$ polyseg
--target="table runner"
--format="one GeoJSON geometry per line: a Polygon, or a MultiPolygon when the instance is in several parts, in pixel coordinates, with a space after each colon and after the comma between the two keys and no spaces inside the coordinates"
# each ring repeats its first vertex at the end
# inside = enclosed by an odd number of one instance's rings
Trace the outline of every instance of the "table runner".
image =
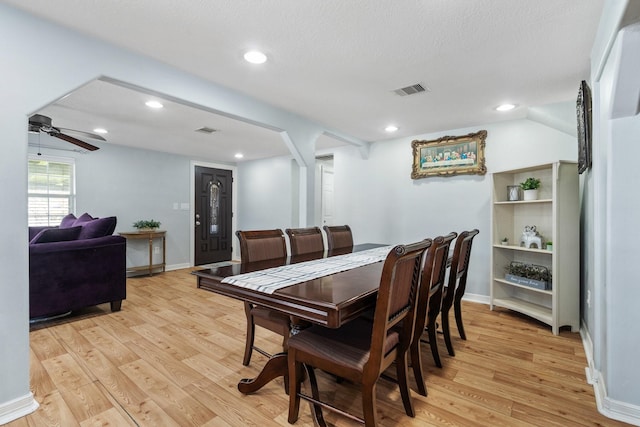
{"type": "Polygon", "coordinates": [[[220,282],[230,284],[270,294],[279,289],[333,274],[382,261],[394,246],[385,246],[358,252],[309,261],[241,274],[225,278],[220,282]]]}

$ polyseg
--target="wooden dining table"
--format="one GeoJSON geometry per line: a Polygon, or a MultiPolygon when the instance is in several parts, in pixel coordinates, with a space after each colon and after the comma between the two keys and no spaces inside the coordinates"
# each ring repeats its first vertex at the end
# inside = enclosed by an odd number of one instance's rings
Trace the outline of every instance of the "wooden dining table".
{"type": "MultiPolygon", "coordinates": [[[[386,246],[381,244],[361,244],[347,250],[320,253],[249,263],[234,263],[217,267],[198,270],[193,272],[197,279],[197,287],[222,295],[270,308],[291,316],[293,323],[292,334],[300,323],[308,322],[330,328],[338,328],[375,306],[383,266],[384,262],[377,262],[293,285],[268,293],[222,282],[227,277],[315,259],[386,246]]],[[[283,352],[272,356],[255,379],[241,379],[237,388],[244,394],[253,393],[277,377],[287,375],[287,353],[283,352]]]]}

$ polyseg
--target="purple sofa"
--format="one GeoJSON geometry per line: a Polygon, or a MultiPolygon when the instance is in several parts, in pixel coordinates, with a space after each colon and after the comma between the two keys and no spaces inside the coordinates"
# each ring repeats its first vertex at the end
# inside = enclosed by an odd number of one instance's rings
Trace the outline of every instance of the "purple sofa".
{"type": "Polygon", "coordinates": [[[95,219],[86,214],[77,219],[71,214],[64,219],[59,227],[29,227],[29,260],[30,318],[49,317],[86,307],[109,302],[112,311],[120,310],[122,301],[126,296],[126,240],[120,236],[112,235],[116,222],[116,217],[95,219]]]}

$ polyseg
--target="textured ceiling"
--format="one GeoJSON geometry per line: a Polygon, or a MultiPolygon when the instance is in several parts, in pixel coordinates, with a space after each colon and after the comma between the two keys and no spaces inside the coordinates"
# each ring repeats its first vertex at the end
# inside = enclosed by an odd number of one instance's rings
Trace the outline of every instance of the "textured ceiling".
{"type": "Polygon", "coordinates": [[[393,122],[400,128],[393,138],[447,130],[527,116],[528,108],[575,100],[580,81],[589,77],[589,56],[604,0],[474,0],[262,0],[258,1],[222,0],[205,1],[147,0],[4,0],[9,4],[44,18],[161,61],[367,141],[377,141],[390,138],[383,128],[393,122]],[[269,61],[261,67],[252,66],[243,61],[242,54],[251,47],[266,51],[269,61]],[[420,82],[430,91],[400,98],[393,90],[420,82]],[[502,102],[516,103],[519,107],[509,113],[498,113],[492,109],[502,102]]]}

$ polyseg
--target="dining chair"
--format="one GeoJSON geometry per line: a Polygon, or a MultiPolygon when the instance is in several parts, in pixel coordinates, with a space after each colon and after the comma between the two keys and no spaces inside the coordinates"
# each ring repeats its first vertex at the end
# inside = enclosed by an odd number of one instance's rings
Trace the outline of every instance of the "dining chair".
{"type": "Polygon", "coordinates": [[[412,365],[419,393],[426,396],[426,387],[424,383],[422,368],[420,346],[421,342],[429,342],[434,361],[437,367],[442,368],[442,365],[437,346],[437,339],[436,320],[440,312],[446,275],[446,266],[451,243],[456,237],[458,233],[452,232],[442,237],[442,241],[435,239],[439,244],[433,256],[433,266],[430,274],[423,273],[422,283],[416,318],[415,337],[411,347],[412,365]],[[426,330],[429,341],[424,341],[420,338],[426,330]]]}
{"type": "Polygon", "coordinates": [[[376,384],[382,372],[395,362],[400,391],[405,411],[410,416],[415,416],[407,378],[407,353],[412,339],[415,316],[415,309],[425,251],[432,243],[431,238],[421,242],[393,247],[387,256],[382,269],[373,322],[357,317],[336,330],[314,325],[290,337],[288,345],[289,409],[288,422],[292,424],[298,420],[300,398],[314,403],[317,409],[326,408],[363,423],[367,426],[375,426],[377,420],[376,397],[376,384]],[[364,420],[328,403],[320,401],[314,367],[361,386],[364,420]],[[301,393],[301,384],[303,368],[311,386],[311,396],[301,393]]]}
{"type": "Polygon", "coordinates": [[[448,285],[445,287],[441,312],[442,330],[447,348],[448,352],[451,356],[455,356],[455,354],[451,339],[449,323],[449,311],[453,305],[458,330],[461,338],[466,340],[462,319],[461,308],[461,301],[465,291],[471,250],[474,237],[480,232],[477,228],[470,231],[464,231],[459,234],[455,244],[452,259],[449,270],[449,276],[448,285]]]}
{"type": "Polygon", "coordinates": [[[347,224],[342,226],[324,226],[323,228],[325,231],[327,238],[327,246],[329,251],[340,249],[353,247],[353,238],[351,229],[347,224]]]}
{"type": "MultiPolygon", "coordinates": [[[[245,302],[244,307],[247,320],[247,330],[243,365],[248,366],[254,349],[267,357],[272,357],[269,353],[254,345],[255,335],[255,324],[283,336],[283,349],[286,351],[291,325],[289,316],[262,306],[245,302]]],[[[287,254],[284,234],[281,229],[265,230],[237,231],[236,234],[240,242],[241,261],[244,263],[261,261],[279,258],[286,258],[287,254]]]]}
{"type": "Polygon", "coordinates": [[[427,397],[427,393],[421,355],[421,338],[426,330],[432,354],[437,367],[442,367],[438,351],[436,337],[436,319],[439,313],[446,273],[446,266],[451,243],[458,233],[453,232],[445,236],[436,237],[428,251],[422,274],[417,305],[414,335],[410,348],[411,362],[419,394],[427,397]]]}
{"type": "Polygon", "coordinates": [[[291,255],[294,256],[311,253],[322,252],[324,251],[324,246],[322,233],[319,227],[310,227],[308,228],[298,228],[292,229],[288,228],[284,231],[288,235],[291,248],[291,255]]]}

